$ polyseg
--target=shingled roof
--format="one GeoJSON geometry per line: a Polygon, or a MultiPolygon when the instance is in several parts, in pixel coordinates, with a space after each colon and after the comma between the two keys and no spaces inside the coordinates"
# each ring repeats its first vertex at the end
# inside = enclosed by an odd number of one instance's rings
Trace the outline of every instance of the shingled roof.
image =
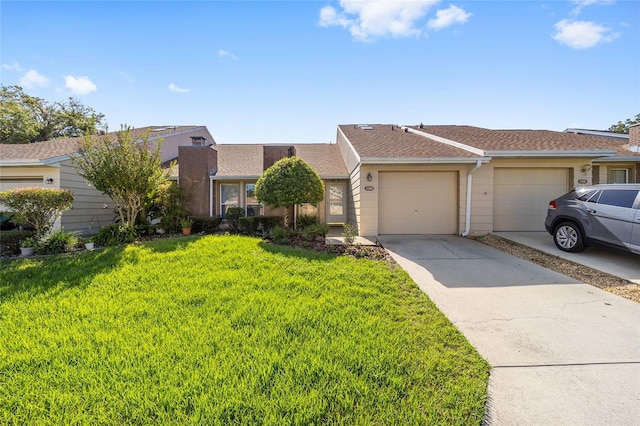
{"type": "Polygon", "coordinates": [[[624,150],[625,146],[618,141],[609,138],[544,130],[494,130],[470,126],[444,125],[402,126],[387,124],[361,125],[350,124],[337,126],[349,141],[363,161],[375,159],[421,160],[437,159],[459,161],[496,156],[542,156],[547,157],[576,155],[589,157],[611,156],[624,150]]]}
{"type": "MultiPolygon", "coordinates": [[[[218,153],[217,161],[218,167],[216,178],[238,178],[257,179],[263,172],[263,144],[218,144],[214,148],[218,153]]],[[[348,178],[347,170],[336,144],[293,144],[295,151],[297,156],[309,164],[318,174],[322,178],[348,178]]]]}
{"type": "Polygon", "coordinates": [[[412,132],[406,132],[399,126],[390,124],[358,125],[338,125],[340,130],[353,146],[361,158],[378,158],[383,159],[395,158],[402,159],[435,158],[466,159],[471,158],[478,159],[482,156],[469,151],[438,142],[412,132]]]}
{"type": "MultiPolygon", "coordinates": [[[[36,161],[45,163],[50,160],[69,155],[77,151],[79,142],[84,138],[75,136],[74,138],[60,138],[47,141],[25,144],[0,144],[0,161],[14,161],[19,162],[36,161]]],[[[150,140],[160,137],[166,136],[198,128],[203,126],[149,126],[131,130],[132,137],[137,139],[142,137],[149,131],[150,140]]],[[[110,132],[114,136],[116,132],[110,132]]]]}

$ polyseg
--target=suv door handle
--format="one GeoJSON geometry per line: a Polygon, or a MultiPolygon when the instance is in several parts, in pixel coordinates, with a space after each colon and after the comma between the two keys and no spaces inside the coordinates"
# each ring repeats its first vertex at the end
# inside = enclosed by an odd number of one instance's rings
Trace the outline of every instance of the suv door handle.
{"type": "Polygon", "coordinates": [[[588,212],[594,214],[596,213],[596,210],[591,209],[587,209],[588,212]]]}

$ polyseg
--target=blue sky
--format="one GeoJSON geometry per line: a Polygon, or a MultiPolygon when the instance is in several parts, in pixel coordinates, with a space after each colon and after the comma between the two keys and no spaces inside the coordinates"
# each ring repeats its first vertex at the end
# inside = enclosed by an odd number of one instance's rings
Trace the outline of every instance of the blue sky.
{"type": "Polygon", "coordinates": [[[601,129],[640,113],[640,1],[600,0],[550,1],[340,1],[309,1],[91,2],[58,2],[4,1],[0,2],[1,24],[0,81],[5,85],[21,85],[28,94],[56,102],[73,96],[105,115],[112,131],[124,123],[135,126],[179,124],[205,124],[219,143],[318,142],[336,141],[336,125],[353,123],[434,124],[463,124],[498,129],[526,128],[560,130],[570,127],[601,129]]]}

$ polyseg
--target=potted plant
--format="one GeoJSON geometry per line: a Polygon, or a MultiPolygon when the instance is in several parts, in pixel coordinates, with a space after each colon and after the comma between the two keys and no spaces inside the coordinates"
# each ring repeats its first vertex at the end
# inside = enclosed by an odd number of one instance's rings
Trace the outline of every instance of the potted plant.
{"type": "Polygon", "coordinates": [[[34,255],[34,251],[37,246],[37,239],[34,237],[29,237],[22,241],[20,249],[22,257],[26,257],[34,255]]]}
{"type": "Polygon", "coordinates": [[[94,250],[94,243],[92,239],[93,238],[90,238],[86,240],[84,244],[86,250],[90,251],[94,250]]]}
{"type": "Polygon", "coordinates": [[[191,233],[191,228],[193,224],[193,219],[189,218],[190,217],[186,217],[181,219],[180,224],[182,228],[183,235],[190,235],[191,233]]]}

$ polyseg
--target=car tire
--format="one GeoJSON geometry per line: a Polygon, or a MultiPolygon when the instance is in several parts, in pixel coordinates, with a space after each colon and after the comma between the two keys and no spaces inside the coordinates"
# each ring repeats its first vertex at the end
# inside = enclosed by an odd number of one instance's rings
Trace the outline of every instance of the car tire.
{"type": "Polygon", "coordinates": [[[584,250],[585,246],[582,232],[579,226],[573,222],[563,222],[555,228],[553,237],[555,245],[561,250],[567,252],[578,252],[584,250]]]}

